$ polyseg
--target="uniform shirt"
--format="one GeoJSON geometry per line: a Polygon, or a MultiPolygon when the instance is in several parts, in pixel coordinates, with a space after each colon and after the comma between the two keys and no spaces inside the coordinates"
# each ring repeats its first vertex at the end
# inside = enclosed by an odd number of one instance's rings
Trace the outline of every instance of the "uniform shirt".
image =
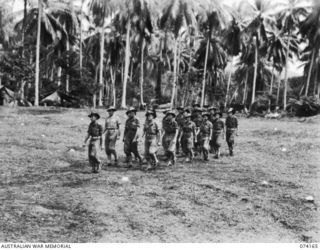
{"type": "Polygon", "coordinates": [[[207,120],[208,121],[203,121],[201,125],[200,126],[200,134],[204,136],[207,135],[209,136],[210,134],[210,129],[211,131],[213,126],[211,122],[207,120]]]}
{"type": "Polygon", "coordinates": [[[229,129],[233,129],[238,128],[238,121],[236,117],[234,116],[229,117],[229,115],[226,119],[226,127],[229,129]]]}
{"type": "Polygon", "coordinates": [[[194,117],[193,121],[195,124],[197,128],[201,126],[203,119],[201,114],[195,114],[194,117]]]}
{"type": "Polygon", "coordinates": [[[127,136],[131,138],[133,138],[135,135],[137,131],[140,126],[140,124],[139,120],[135,117],[131,118],[129,118],[126,120],[125,127],[124,136],[127,137],[127,136]]]}
{"type": "Polygon", "coordinates": [[[93,137],[97,137],[102,136],[102,126],[96,122],[91,122],[89,126],[88,131],[87,131],[90,136],[93,137]]]}
{"type": "Polygon", "coordinates": [[[169,121],[171,120],[167,120],[165,123],[165,127],[164,125],[163,130],[164,130],[166,134],[175,134],[178,128],[178,124],[175,120],[169,121]]]}
{"type": "Polygon", "coordinates": [[[224,122],[222,120],[218,119],[216,119],[216,120],[213,124],[213,130],[216,131],[220,131],[224,129],[224,122]]]}
{"type": "Polygon", "coordinates": [[[159,135],[159,128],[157,124],[154,120],[150,121],[146,121],[146,123],[144,125],[144,131],[147,139],[151,139],[155,138],[158,133],[159,135]]]}
{"type": "Polygon", "coordinates": [[[196,127],[195,123],[192,121],[188,122],[185,122],[182,128],[183,134],[186,136],[191,136],[194,132],[195,134],[196,127]]]}
{"type": "Polygon", "coordinates": [[[120,121],[119,121],[118,117],[117,117],[113,115],[113,116],[107,118],[105,124],[105,128],[108,129],[118,129],[120,125],[120,121]]]}
{"type": "Polygon", "coordinates": [[[175,119],[179,127],[182,127],[184,122],[184,115],[180,113],[176,116],[176,118],[175,119]]]}
{"type": "Polygon", "coordinates": [[[165,130],[166,126],[167,128],[168,118],[166,116],[162,119],[162,129],[165,130]]]}

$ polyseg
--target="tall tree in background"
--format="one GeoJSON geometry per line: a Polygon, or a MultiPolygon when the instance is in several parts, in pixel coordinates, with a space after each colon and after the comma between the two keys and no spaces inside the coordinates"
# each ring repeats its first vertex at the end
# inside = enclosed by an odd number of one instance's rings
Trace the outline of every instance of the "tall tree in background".
{"type": "Polygon", "coordinates": [[[133,29],[135,30],[136,36],[134,40],[139,41],[140,49],[140,76],[139,80],[140,86],[140,104],[145,107],[144,97],[143,99],[144,79],[144,62],[145,52],[147,49],[148,44],[151,42],[151,35],[153,32],[151,17],[150,13],[149,8],[146,1],[135,1],[134,10],[135,15],[140,18],[134,18],[133,21],[133,29]]]}
{"type": "MultiPolygon", "coordinates": [[[[202,108],[205,100],[205,88],[206,84],[208,63],[210,51],[210,47],[214,47],[218,49],[212,52],[214,57],[218,59],[220,56],[216,52],[221,50],[219,44],[220,44],[218,36],[220,36],[219,33],[227,28],[228,24],[231,20],[230,17],[230,13],[228,13],[220,1],[206,1],[201,7],[198,16],[198,22],[202,31],[204,38],[203,42],[203,46],[205,41],[206,46],[203,66],[203,75],[201,93],[201,100],[200,104],[202,108]]],[[[198,53],[202,58],[200,48],[198,53]]],[[[213,63],[214,66],[217,66],[217,63],[213,63]]]]}
{"type": "Polygon", "coordinates": [[[299,23],[299,18],[300,18],[307,15],[307,6],[305,1],[301,0],[287,0],[287,2],[285,3],[278,3],[277,7],[279,8],[278,12],[280,13],[280,17],[284,23],[284,30],[286,33],[288,37],[286,47],[286,56],[285,75],[284,84],[283,103],[284,109],[286,109],[287,103],[288,76],[289,60],[290,47],[291,37],[294,32],[296,32],[298,23],[299,23]]]}
{"type": "Polygon", "coordinates": [[[233,60],[234,56],[237,56],[240,52],[240,46],[241,42],[240,38],[241,38],[239,25],[235,19],[233,19],[231,25],[224,36],[224,43],[231,58],[230,61],[231,66],[228,78],[227,88],[225,100],[225,105],[223,106],[227,107],[228,102],[229,90],[231,82],[232,75],[234,70],[233,69],[233,60]]]}
{"type": "Polygon", "coordinates": [[[36,52],[36,61],[35,80],[35,99],[34,104],[35,106],[39,106],[39,87],[40,61],[40,48],[41,44],[40,43],[41,31],[41,27],[42,9],[42,0],[38,0],[38,14],[37,33],[36,52]]]}
{"type": "MultiPolygon", "coordinates": [[[[304,37],[308,39],[308,43],[309,43],[308,47],[310,52],[310,57],[308,65],[308,69],[307,80],[305,88],[305,94],[303,95],[307,96],[308,94],[311,79],[312,71],[315,71],[317,76],[318,68],[316,63],[316,67],[314,67],[316,60],[319,56],[320,42],[320,29],[319,31],[320,23],[320,5],[319,1],[314,0],[313,2],[313,6],[312,11],[310,14],[302,24],[300,29],[301,33],[304,37]]],[[[314,85],[318,85],[316,83],[317,77],[315,79],[314,85]]]]}
{"type": "Polygon", "coordinates": [[[178,50],[179,34],[182,27],[196,24],[193,14],[194,13],[190,3],[185,0],[172,0],[165,3],[160,21],[160,28],[166,32],[169,30],[173,33],[174,37],[174,53],[173,66],[174,64],[173,73],[172,95],[171,98],[171,108],[173,108],[175,104],[176,91],[177,83],[177,74],[178,50]]]}
{"type": "Polygon", "coordinates": [[[260,0],[255,0],[251,10],[253,17],[251,21],[244,30],[243,35],[246,39],[246,43],[252,44],[252,47],[247,47],[253,49],[253,51],[248,50],[248,52],[254,54],[254,73],[252,86],[252,90],[251,105],[255,102],[256,88],[257,79],[258,75],[258,70],[259,60],[266,55],[267,49],[267,41],[268,43],[266,32],[266,25],[275,21],[270,15],[270,10],[272,7],[271,1],[264,2],[260,0]]]}

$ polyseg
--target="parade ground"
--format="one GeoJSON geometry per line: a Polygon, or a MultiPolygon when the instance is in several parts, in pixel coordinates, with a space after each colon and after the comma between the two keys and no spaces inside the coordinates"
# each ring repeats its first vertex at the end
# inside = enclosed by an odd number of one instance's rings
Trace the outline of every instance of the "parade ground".
{"type": "MultiPolygon", "coordinates": [[[[176,167],[169,167],[162,161],[158,169],[146,172],[140,171],[136,162],[133,169],[125,168],[122,138],[117,142],[117,151],[120,156],[120,167],[108,167],[104,163],[99,174],[92,174],[87,157],[87,149],[81,148],[90,122],[88,116],[89,110],[77,109],[31,108],[0,108],[0,242],[320,242],[320,209],[320,117],[272,119],[239,117],[239,135],[236,139],[234,157],[229,157],[227,145],[224,141],[220,159],[214,159],[211,154],[209,162],[203,162],[199,156],[193,163],[185,163],[183,158],[179,158],[176,167]]],[[[126,117],[124,110],[116,113],[120,118],[122,132],[126,117]]],[[[99,122],[102,126],[107,113],[101,109],[99,122]]],[[[145,119],[143,111],[137,115],[142,125],[145,119]]],[[[143,156],[143,142],[139,142],[140,152],[143,156]]],[[[106,155],[102,151],[101,157],[106,163],[106,155]]],[[[157,119],[160,126],[162,114],[157,119]]],[[[160,149],[160,160],[163,153],[160,149]]]]}

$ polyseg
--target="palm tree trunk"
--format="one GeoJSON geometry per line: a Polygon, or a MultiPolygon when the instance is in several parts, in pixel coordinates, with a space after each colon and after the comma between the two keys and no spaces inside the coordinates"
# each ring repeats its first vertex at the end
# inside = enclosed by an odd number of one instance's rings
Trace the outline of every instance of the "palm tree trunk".
{"type": "Polygon", "coordinates": [[[287,90],[288,78],[288,74],[289,58],[289,48],[291,36],[291,32],[289,32],[289,35],[286,48],[286,60],[285,71],[284,88],[283,106],[283,110],[286,110],[287,102],[287,90]]]}
{"type": "MultiPolygon", "coordinates": [[[[62,71],[62,69],[60,65],[57,70],[57,76],[58,80],[57,83],[58,87],[61,86],[62,71]]],[[[58,57],[60,60],[61,54],[61,52],[59,48],[58,53],[58,57]]]]}
{"type": "Polygon", "coordinates": [[[272,75],[270,87],[269,94],[268,108],[268,112],[270,112],[271,108],[271,100],[273,87],[274,77],[274,67],[275,69],[274,64],[272,70],[272,75]]]}
{"type": "Polygon", "coordinates": [[[130,75],[129,79],[132,84],[133,80],[133,69],[134,63],[131,57],[130,62],[130,68],[129,66],[130,70],[130,75]]]}
{"type": "Polygon", "coordinates": [[[113,106],[116,106],[116,91],[115,87],[116,73],[116,69],[114,69],[114,74],[111,66],[110,68],[110,72],[112,84],[112,93],[113,99],[112,97],[113,101],[113,106]]]}
{"type": "Polygon", "coordinates": [[[277,92],[276,105],[279,106],[280,91],[281,84],[281,80],[279,79],[276,80],[278,81],[277,92]]]}
{"type": "Polygon", "coordinates": [[[307,81],[305,91],[305,97],[307,97],[310,83],[310,79],[311,79],[312,72],[314,61],[315,54],[315,50],[313,50],[311,59],[309,68],[307,81]]]}
{"type": "Polygon", "coordinates": [[[79,55],[80,59],[79,57],[80,63],[80,82],[82,82],[82,75],[83,59],[83,53],[82,49],[83,37],[82,25],[83,13],[83,6],[84,0],[81,0],[80,18],[80,40],[79,55]]]}
{"type": "Polygon", "coordinates": [[[245,84],[243,96],[243,102],[242,100],[243,105],[245,105],[247,96],[247,92],[248,78],[248,71],[249,71],[247,68],[245,80],[245,84]]]}
{"type": "Polygon", "coordinates": [[[210,38],[207,38],[206,52],[204,65],[203,78],[202,86],[201,99],[201,108],[203,108],[205,96],[205,91],[206,79],[207,69],[207,65],[209,50],[210,42],[210,38]]]}
{"type": "MultiPolygon", "coordinates": [[[[66,93],[69,93],[69,75],[67,71],[66,78],[66,93]]],[[[67,36],[66,47],[67,53],[69,52],[70,48],[69,36],[67,36]]],[[[67,67],[69,67],[69,54],[67,54],[67,67]]]]}
{"type": "Polygon", "coordinates": [[[316,96],[317,92],[318,80],[318,67],[319,65],[318,62],[315,68],[315,74],[314,85],[313,96],[316,96]]]}
{"type": "MultiPolygon", "coordinates": [[[[93,106],[94,110],[96,108],[97,96],[97,92],[95,89],[93,96],[93,106]]],[[[98,83],[98,67],[95,71],[95,79],[94,81],[96,87],[98,83]]]]}
{"type": "Polygon", "coordinates": [[[39,106],[39,86],[40,68],[40,45],[41,27],[42,8],[42,0],[38,0],[38,18],[37,35],[36,54],[36,60],[35,79],[35,99],[34,104],[35,106],[39,106]]]}
{"type": "Polygon", "coordinates": [[[102,101],[103,95],[103,89],[104,85],[103,80],[103,70],[104,52],[104,22],[103,20],[101,28],[100,47],[100,64],[99,81],[99,106],[101,106],[103,105],[102,101]]]}
{"type": "MultiPolygon", "coordinates": [[[[23,42],[22,49],[22,58],[25,58],[25,36],[26,26],[27,8],[27,0],[24,0],[24,9],[23,22],[22,39],[22,44],[23,42]]],[[[25,86],[27,86],[24,80],[22,82],[21,80],[20,91],[20,98],[21,100],[25,100],[26,99],[25,92],[25,86]]]]}
{"type": "Polygon", "coordinates": [[[24,57],[25,41],[25,37],[26,25],[27,9],[27,0],[24,0],[24,8],[23,23],[22,39],[23,44],[22,49],[22,57],[24,57]]]}
{"type": "Polygon", "coordinates": [[[141,106],[145,106],[143,95],[143,91],[144,75],[144,52],[145,44],[145,40],[146,39],[142,38],[141,55],[140,72],[140,102],[141,106]]]}
{"type": "Polygon", "coordinates": [[[160,38],[160,53],[159,60],[157,64],[157,74],[156,89],[156,98],[159,102],[162,98],[161,86],[162,68],[162,63],[163,59],[162,54],[162,38],[160,38]]]}
{"type": "Polygon", "coordinates": [[[175,108],[174,107],[175,94],[176,90],[177,72],[177,38],[175,38],[174,41],[174,77],[172,93],[171,102],[171,109],[175,108]]]}
{"type": "Polygon", "coordinates": [[[130,34],[131,24],[130,19],[127,24],[126,42],[125,55],[125,64],[124,73],[123,88],[121,106],[121,108],[126,108],[126,91],[128,78],[130,62],[131,53],[130,50],[130,34]]]}
{"type": "Polygon", "coordinates": [[[258,49],[257,38],[255,38],[255,59],[254,72],[253,85],[252,90],[252,94],[251,105],[255,102],[255,98],[256,84],[257,77],[258,63],[258,49]]]}
{"type": "Polygon", "coordinates": [[[229,90],[231,82],[232,73],[233,67],[233,58],[232,56],[231,65],[230,71],[228,79],[227,88],[225,100],[225,104],[224,106],[226,109],[228,101],[229,90]]]}
{"type": "MultiPolygon", "coordinates": [[[[176,83],[176,90],[175,92],[177,93],[179,90],[180,86],[178,81],[179,77],[178,77],[180,73],[180,69],[181,53],[181,37],[179,33],[178,41],[178,45],[177,60],[177,65],[176,74],[177,78],[176,83]]],[[[177,99],[178,95],[176,94],[175,95],[175,104],[179,103],[177,101],[177,99]]]]}

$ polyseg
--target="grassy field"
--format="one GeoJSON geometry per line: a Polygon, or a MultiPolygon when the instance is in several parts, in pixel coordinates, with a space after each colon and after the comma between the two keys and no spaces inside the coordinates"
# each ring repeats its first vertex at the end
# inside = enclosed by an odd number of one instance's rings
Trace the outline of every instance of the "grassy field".
{"type": "MultiPolygon", "coordinates": [[[[203,163],[199,158],[193,164],[186,164],[180,158],[176,167],[167,168],[163,162],[158,170],[145,173],[136,168],[127,171],[122,162],[120,168],[108,167],[104,164],[100,174],[91,174],[87,159],[87,152],[81,148],[86,132],[89,119],[85,110],[19,108],[15,109],[0,108],[0,218],[0,242],[303,242],[320,242],[319,210],[320,192],[319,170],[320,166],[320,117],[286,120],[240,119],[240,129],[233,158],[227,156],[227,145],[223,145],[221,159],[216,160],[211,157],[210,163],[203,163]],[[305,197],[314,196],[314,202],[306,202],[305,197]],[[130,182],[123,182],[121,177],[128,177],[130,182]]],[[[118,147],[121,162],[124,161],[123,146],[119,140],[118,147]]],[[[119,111],[119,116],[124,124],[125,114],[119,111]]],[[[143,113],[138,113],[141,123],[144,118],[143,113]]],[[[105,117],[105,112],[101,110],[100,114],[105,117]]],[[[106,157],[102,154],[104,162],[106,157]]]]}

